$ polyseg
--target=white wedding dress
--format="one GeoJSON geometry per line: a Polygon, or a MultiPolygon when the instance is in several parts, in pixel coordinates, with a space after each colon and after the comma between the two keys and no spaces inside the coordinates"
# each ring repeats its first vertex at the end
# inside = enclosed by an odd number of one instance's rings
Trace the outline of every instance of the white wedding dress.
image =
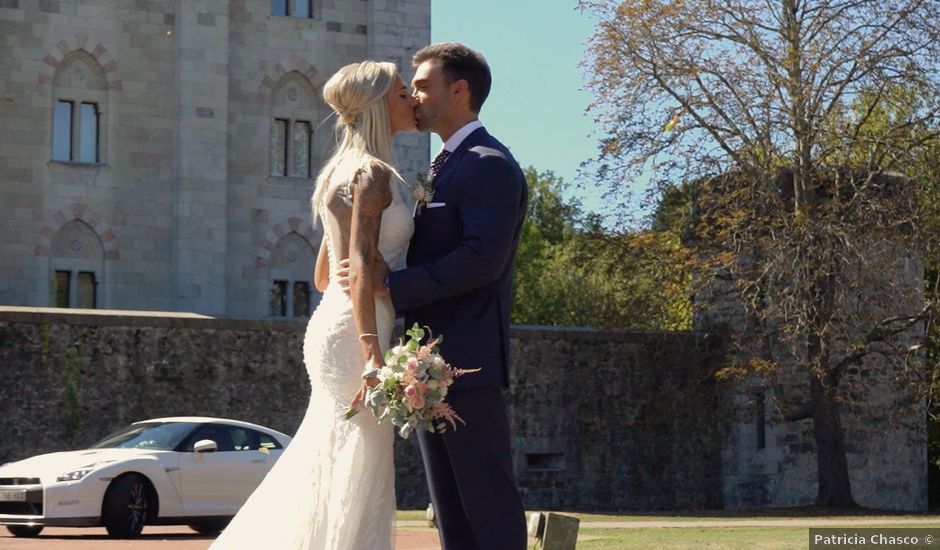
{"type": "MultiPolygon", "coordinates": [[[[307,326],[303,349],[304,359],[312,390],[305,416],[292,441],[275,465],[229,525],[213,544],[210,550],[387,550],[394,547],[394,517],[396,506],[394,486],[393,427],[387,423],[380,426],[372,414],[364,410],[348,421],[342,417],[359,388],[364,365],[350,299],[332,279],[338,268],[337,250],[343,250],[350,237],[342,234],[340,222],[330,209],[321,207],[319,211],[328,245],[331,281],[307,326]]],[[[410,195],[404,182],[393,176],[391,181],[393,200],[383,213],[379,239],[379,250],[392,270],[404,268],[408,244],[414,228],[410,195]]],[[[395,315],[389,298],[376,298],[376,317],[379,339],[384,344],[390,341],[395,315]]],[[[348,191],[331,181],[327,202],[338,197],[349,207],[348,191]]]]}

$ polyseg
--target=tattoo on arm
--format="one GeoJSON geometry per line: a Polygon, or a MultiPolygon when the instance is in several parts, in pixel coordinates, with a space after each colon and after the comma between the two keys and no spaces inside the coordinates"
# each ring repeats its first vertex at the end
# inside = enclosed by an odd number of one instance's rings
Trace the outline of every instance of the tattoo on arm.
{"type": "MultiPolygon", "coordinates": [[[[378,250],[378,244],[382,213],[390,201],[389,174],[385,168],[373,165],[369,170],[359,175],[357,184],[353,186],[353,205],[349,253],[351,274],[350,283],[350,292],[353,308],[353,315],[359,334],[377,334],[373,281],[373,271],[378,250]]],[[[365,360],[376,358],[380,352],[376,337],[360,338],[361,349],[365,360]]]]}

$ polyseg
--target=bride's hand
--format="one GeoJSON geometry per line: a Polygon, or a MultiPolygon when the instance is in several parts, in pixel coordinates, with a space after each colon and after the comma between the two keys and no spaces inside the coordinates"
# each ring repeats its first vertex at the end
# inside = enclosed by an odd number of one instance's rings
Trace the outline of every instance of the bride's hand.
{"type": "Polygon", "coordinates": [[[363,383],[351,402],[349,409],[355,409],[364,400],[367,389],[378,385],[379,381],[377,377],[370,377],[363,380],[363,383]]]}

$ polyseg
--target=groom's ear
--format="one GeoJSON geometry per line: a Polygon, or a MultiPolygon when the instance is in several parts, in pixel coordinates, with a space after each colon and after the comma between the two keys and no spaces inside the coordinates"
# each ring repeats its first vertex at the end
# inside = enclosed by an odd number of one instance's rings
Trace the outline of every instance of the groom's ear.
{"type": "Polygon", "coordinates": [[[469,106],[471,97],[470,94],[469,84],[467,80],[463,79],[458,79],[451,83],[450,90],[452,99],[465,105],[469,106]]]}

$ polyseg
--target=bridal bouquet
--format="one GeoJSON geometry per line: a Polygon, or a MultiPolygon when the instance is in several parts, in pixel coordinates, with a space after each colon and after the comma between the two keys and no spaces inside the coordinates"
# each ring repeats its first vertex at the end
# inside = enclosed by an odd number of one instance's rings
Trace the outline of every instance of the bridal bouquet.
{"type": "MultiPolygon", "coordinates": [[[[437,350],[443,336],[439,336],[422,345],[426,332],[416,324],[404,334],[409,338],[386,352],[384,359],[384,367],[364,373],[364,377],[376,377],[380,381],[377,385],[368,389],[363,402],[381,422],[389,420],[399,429],[399,434],[407,439],[414,430],[423,429],[433,433],[445,432],[447,422],[456,430],[456,421],[464,422],[448,403],[444,402],[449,387],[456,377],[479,370],[457,369],[446,363],[437,350]]],[[[355,415],[357,411],[352,409],[346,413],[347,420],[355,415]]]]}

